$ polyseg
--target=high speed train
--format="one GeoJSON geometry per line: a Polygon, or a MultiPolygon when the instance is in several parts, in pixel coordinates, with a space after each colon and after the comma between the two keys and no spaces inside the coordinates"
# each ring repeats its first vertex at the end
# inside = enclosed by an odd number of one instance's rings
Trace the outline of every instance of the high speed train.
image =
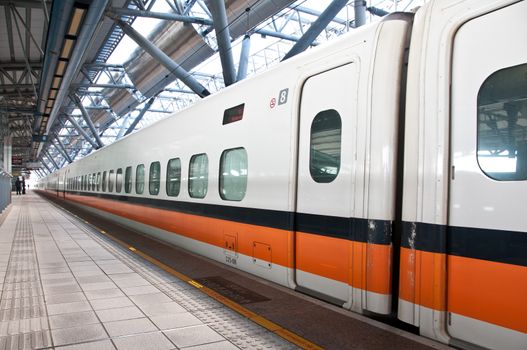
{"type": "Polygon", "coordinates": [[[38,188],[151,236],[279,284],[361,313],[390,315],[417,327],[421,335],[462,348],[527,349],[527,1],[499,0],[432,0],[413,13],[398,13],[286,61],[265,72],[208,97],[190,107],[99,150],[41,179],[38,188]]]}

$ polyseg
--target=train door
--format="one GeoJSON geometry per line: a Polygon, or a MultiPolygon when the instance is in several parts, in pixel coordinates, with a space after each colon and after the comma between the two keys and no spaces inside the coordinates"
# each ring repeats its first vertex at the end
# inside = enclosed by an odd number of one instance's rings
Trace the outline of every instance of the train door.
{"type": "Polygon", "coordinates": [[[297,188],[296,239],[296,280],[299,290],[340,305],[349,306],[352,302],[351,297],[350,282],[352,254],[349,223],[354,211],[353,186],[356,139],[357,64],[351,63],[311,77],[305,82],[302,92],[300,112],[298,175],[297,188]]]}
{"type": "Polygon", "coordinates": [[[447,241],[448,249],[448,281],[447,285],[448,333],[457,341],[473,343],[486,348],[505,349],[527,349],[527,218],[527,88],[527,20],[527,1],[522,1],[471,20],[461,27],[455,37],[453,56],[451,114],[451,161],[452,171],[450,185],[449,224],[447,241]]]}

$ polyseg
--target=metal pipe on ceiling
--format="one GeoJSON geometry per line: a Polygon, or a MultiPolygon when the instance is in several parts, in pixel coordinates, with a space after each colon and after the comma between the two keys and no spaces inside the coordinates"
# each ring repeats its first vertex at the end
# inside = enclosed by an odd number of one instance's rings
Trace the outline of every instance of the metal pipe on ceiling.
{"type": "Polygon", "coordinates": [[[126,131],[124,134],[125,137],[127,135],[134,131],[135,128],[145,114],[149,109],[153,103],[155,99],[155,97],[152,97],[145,105],[144,107],[134,121],[126,131]]]}
{"type": "Polygon", "coordinates": [[[84,107],[81,100],[77,95],[73,94],[69,96],[71,97],[70,98],[79,109],[85,122],[88,126],[94,137],[98,145],[98,149],[104,147],[104,145],[100,138],[94,125],[87,111],[84,107]]]}
{"type": "Polygon", "coordinates": [[[237,81],[240,81],[246,78],[247,74],[248,65],[250,48],[251,41],[249,35],[245,35],[242,41],[242,46],[240,56],[238,72],[237,77],[237,81]]]}
{"type": "Polygon", "coordinates": [[[310,27],[301,38],[290,50],[284,57],[282,61],[286,60],[302,52],[310,46],[310,45],[316,38],[327,26],[343,7],[347,4],[348,0],[334,0],[324,11],[316,21],[312,23],[310,27]]]}
{"type": "Polygon", "coordinates": [[[200,97],[205,97],[211,94],[210,92],[177,63],[173,61],[170,57],[144,37],[128,24],[118,19],[113,19],[126,34],[160,63],[166,67],[169,71],[173,73],[186,85],[200,97]]]}
{"type": "Polygon", "coordinates": [[[214,23],[210,19],[190,16],[180,15],[172,13],[165,13],[148,11],[128,9],[129,8],[116,8],[112,7],[107,11],[108,15],[126,16],[137,17],[143,17],[160,19],[176,21],[186,23],[191,23],[203,25],[211,25],[214,23]]]}
{"type": "MultiPolygon", "coordinates": [[[[93,0],[91,3],[85,18],[74,48],[64,75],[60,89],[58,93],[46,128],[46,133],[50,130],[54,123],[58,115],[65,98],[68,95],[71,82],[77,74],[84,63],[84,59],[88,47],[95,33],[99,27],[109,0],[93,0]]],[[[41,142],[36,156],[43,146],[41,142]]],[[[70,0],[63,2],[74,3],[70,0]]],[[[51,73],[53,74],[54,69],[51,73]]],[[[44,96],[48,95],[40,95],[44,96]]]]}
{"type": "Polygon", "coordinates": [[[67,152],[65,147],[61,140],[60,139],[58,135],[55,135],[55,140],[56,140],[59,147],[62,151],[66,158],[69,163],[72,163],[73,161],[72,159],[67,152]]]}
{"type": "Polygon", "coordinates": [[[79,133],[96,149],[98,149],[99,148],[97,143],[90,138],[89,136],[72,116],[65,114],[65,116],[79,133]]]}

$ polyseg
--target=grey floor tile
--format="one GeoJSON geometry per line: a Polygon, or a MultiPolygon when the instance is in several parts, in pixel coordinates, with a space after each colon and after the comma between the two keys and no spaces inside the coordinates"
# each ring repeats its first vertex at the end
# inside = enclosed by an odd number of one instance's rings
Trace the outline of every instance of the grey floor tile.
{"type": "Polygon", "coordinates": [[[114,288],[116,287],[114,283],[112,282],[98,282],[96,283],[90,283],[81,285],[82,289],[85,291],[90,291],[97,290],[114,288]]]}
{"type": "Polygon", "coordinates": [[[96,312],[102,322],[106,322],[131,319],[140,318],[144,317],[144,314],[137,307],[134,306],[130,307],[120,308],[114,309],[100,310],[96,312]]]}
{"type": "Polygon", "coordinates": [[[154,350],[173,349],[174,345],[160,332],[156,333],[143,334],[113,339],[115,344],[119,350],[141,350],[150,349],[154,350]]]}
{"type": "Polygon", "coordinates": [[[45,297],[47,305],[73,302],[82,301],[87,300],[82,292],[76,292],[74,293],[58,294],[48,295],[45,297]]]}
{"type": "Polygon", "coordinates": [[[56,348],[56,350],[113,350],[117,349],[115,348],[110,340],[104,340],[102,341],[98,341],[90,342],[74,345],[59,347],[56,348]]]}
{"type": "Polygon", "coordinates": [[[201,345],[209,343],[217,342],[225,340],[222,336],[207,326],[203,325],[198,326],[189,327],[172,330],[164,332],[175,345],[179,347],[186,347],[190,346],[201,345]]]}
{"type": "Polygon", "coordinates": [[[43,281],[60,279],[67,278],[73,278],[73,276],[69,271],[67,272],[53,273],[42,275],[41,276],[41,280],[43,281]]]}
{"type": "Polygon", "coordinates": [[[140,306],[148,305],[149,304],[153,304],[166,303],[172,301],[166,294],[159,292],[151,294],[145,294],[130,296],[130,299],[135,303],[140,306]]]}
{"type": "Polygon", "coordinates": [[[158,293],[159,289],[151,285],[145,285],[143,286],[131,287],[127,287],[122,289],[125,294],[130,296],[134,295],[149,294],[158,293]]]}
{"type": "Polygon", "coordinates": [[[87,325],[76,327],[52,330],[52,337],[55,345],[59,345],[76,344],[78,343],[108,338],[108,337],[101,324],[94,324],[92,325],[87,325]]]}
{"type": "Polygon", "coordinates": [[[87,301],[81,301],[77,302],[65,303],[48,305],[48,315],[55,315],[69,313],[87,311],[91,311],[92,309],[90,305],[87,301]]]}
{"type": "Polygon", "coordinates": [[[93,300],[111,298],[120,297],[125,296],[123,292],[121,292],[121,290],[117,288],[113,288],[111,289],[104,289],[100,290],[86,291],[85,294],[88,299],[89,300],[93,300]]]}
{"type": "Polygon", "coordinates": [[[140,318],[138,319],[126,320],[104,323],[104,325],[110,336],[114,337],[116,336],[129,335],[157,331],[157,329],[153,323],[147,318],[140,318]]]}
{"type": "Polygon", "coordinates": [[[94,310],[98,310],[118,308],[126,307],[130,306],[134,306],[134,305],[130,300],[129,298],[125,297],[118,297],[116,298],[101,299],[93,300],[92,299],[91,304],[94,310]]]}
{"type": "Polygon", "coordinates": [[[98,319],[93,311],[87,311],[87,312],[65,313],[67,314],[54,315],[49,317],[50,325],[52,329],[65,328],[73,327],[77,326],[84,325],[99,323],[98,319]]]}
{"type": "Polygon", "coordinates": [[[99,275],[83,276],[78,276],[77,279],[78,283],[82,285],[85,284],[96,283],[107,282],[111,282],[111,281],[107,276],[102,274],[97,274],[99,275]]]}
{"type": "Polygon", "coordinates": [[[194,346],[186,348],[184,349],[187,350],[236,350],[241,349],[236,346],[228,341],[223,341],[221,342],[209,343],[209,344],[194,346]]]}
{"type": "Polygon", "coordinates": [[[46,295],[72,293],[81,291],[80,287],[76,284],[68,284],[66,285],[59,285],[44,287],[44,291],[46,295]]]}
{"type": "Polygon", "coordinates": [[[147,304],[140,307],[146,315],[151,316],[171,315],[172,314],[185,313],[188,311],[178,304],[174,302],[168,302],[170,303],[154,304],[147,304]]]}
{"type": "Polygon", "coordinates": [[[185,313],[180,313],[176,314],[155,316],[151,317],[151,319],[154,323],[158,327],[162,330],[172,329],[177,328],[199,325],[204,324],[200,320],[188,312],[183,312],[185,313]]]}

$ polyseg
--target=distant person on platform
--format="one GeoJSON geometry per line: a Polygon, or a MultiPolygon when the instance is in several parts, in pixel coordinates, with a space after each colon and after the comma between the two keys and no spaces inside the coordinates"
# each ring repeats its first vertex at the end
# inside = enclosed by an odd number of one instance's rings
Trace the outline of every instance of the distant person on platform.
{"type": "Polygon", "coordinates": [[[21,188],[22,186],[22,194],[26,195],[24,194],[26,194],[25,179],[26,178],[22,177],[21,188]]]}
{"type": "Polygon", "coordinates": [[[21,182],[18,177],[15,182],[16,194],[19,195],[21,194],[21,182]]]}

